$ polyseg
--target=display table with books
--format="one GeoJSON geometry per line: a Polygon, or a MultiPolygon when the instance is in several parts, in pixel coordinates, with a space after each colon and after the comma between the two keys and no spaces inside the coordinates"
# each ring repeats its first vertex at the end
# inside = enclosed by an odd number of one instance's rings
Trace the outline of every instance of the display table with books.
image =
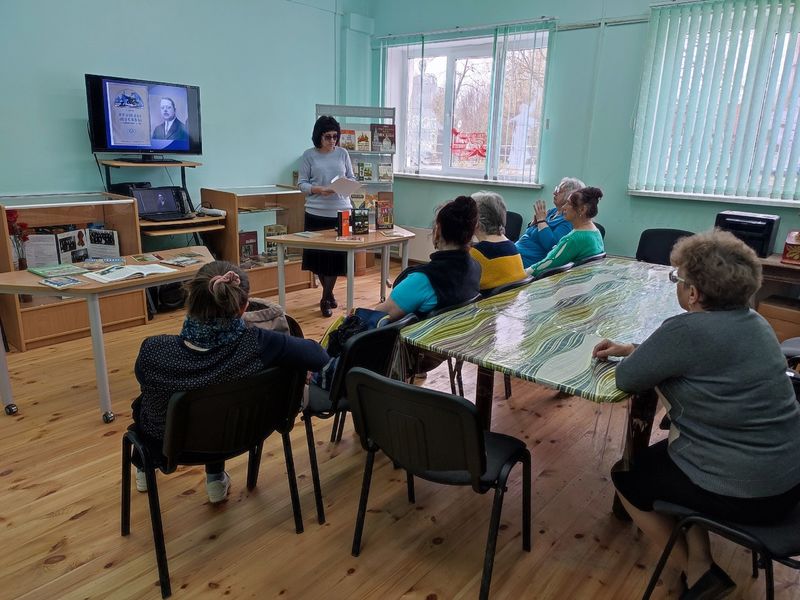
{"type": "MultiPolygon", "coordinates": [[[[103,328],[100,309],[100,299],[108,296],[191,279],[202,266],[214,260],[208,248],[201,246],[163,250],[155,254],[138,254],[121,257],[121,261],[98,270],[82,272],[65,271],[69,267],[80,269],[79,265],[56,265],[50,273],[45,268],[37,269],[38,274],[28,271],[14,271],[0,274],[0,294],[23,294],[52,296],[55,288],[61,296],[85,299],[87,303],[100,407],[103,419],[107,423],[114,420],[103,339],[103,328]]],[[[15,414],[17,410],[13,400],[5,349],[0,344],[0,393],[7,414],[15,414]]]]}
{"type": "Polygon", "coordinates": [[[312,232],[301,232],[270,237],[270,242],[276,245],[277,257],[279,303],[285,308],[286,304],[285,291],[285,253],[287,248],[328,250],[346,252],[347,256],[347,301],[346,308],[348,312],[353,308],[355,251],[369,249],[381,249],[381,302],[386,298],[386,280],[389,274],[389,247],[396,244],[401,245],[402,268],[406,269],[408,262],[408,243],[416,234],[396,226],[392,229],[372,230],[367,233],[347,236],[338,236],[335,229],[312,232]]]}

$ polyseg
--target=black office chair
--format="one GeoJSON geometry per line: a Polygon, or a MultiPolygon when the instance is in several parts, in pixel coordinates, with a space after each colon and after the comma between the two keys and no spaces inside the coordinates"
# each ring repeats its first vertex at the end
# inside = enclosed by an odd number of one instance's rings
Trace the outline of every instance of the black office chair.
{"type": "MultiPolygon", "coordinates": [[[[690,508],[662,501],[654,501],[654,508],[656,512],[675,516],[678,520],[656,566],[642,599],[648,600],[655,588],[662,571],[675,544],[683,532],[693,525],[698,525],[752,551],[752,577],[757,579],[759,567],[765,569],[766,600],[774,600],[773,560],[800,571],[800,561],[793,557],[800,556],[800,505],[780,521],[769,525],[749,525],[714,519],[690,508]]],[[[800,403],[800,375],[792,371],[787,371],[797,398],[800,403]]]]}
{"type": "Polygon", "coordinates": [[[333,376],[330,390],[325,390],[312,383],[308,387],[308,402],[302,412],[302,417],[305,427],[318,520],[320,524],[325,524],[325,518],[320,479],[312,421],[314,417],[322,419],[334,418],[330,441],[337,442],[341,440],[347,413],[350,409],[345,382],[346,375],[353,367],[362,367],[382,375],[388,374],[391,367],[391,360],[401,328],[416,321],[416,316],[412,314],[388,325],[356,334],[346,341],[333,376]]]}
{"type": "Polygon", "coordinates": [[[594,224],[600,232],[603,239],[605,238],[606,231],[604,227],[600,223],[596,222],[594,222],[594,224]]]}
{"type": "Polygon", "coordinates": [[[138,431],[136,424],[130,425],[122,440],[121,527],[121,535],[126,536],[130,533],[131,479],[131,462],[145,471],[152,529],[162,597],[171,596],[171,588],[156,479],[156,468],[166,474],[174,472],[179,465],[199,465],[227,460],[248,452],[247,488],[252,490],[256,486],[264,439],[277,430],[282,437],[296,532],[304,531],[289,434],[299,411],[306,372],[274,367],[250,377],[201,389],[173,394],[169,401],[163,445],[158,444],[138,431]]]}
{"type": "Polygon", "coordinates": [[[507,211],[505,227],[505,236],[513,242],[517,242],[522,232],[523,218],[519,213],[507,211]]]}
{"type": "Polygon", "coordinates": [[[657,228],[653,229],[647,229],[642,232],[640,236],[636,253],[636,260],[655,264],[670,265],[669,255],[674,245],[680,238],[693,235],[693,233],[688,231],[676,229],[664,229],[657,228]]]}
{"type": "Polygon", "coordinates": [[[505,292],[525,286],[534,281],[534,277],[529,276],[521,280],[498,286],[497,287],[481,291],[481,298],[489,298],[505,292]]]}
{"type": "Polygon", "coordinates": [[[480,592],[480,599],[488,598],[503,500],[510,471],[518,462],[522,463],[522,544],[525,551],[531,550],[531,455],[523,441],[507,435],[483,431],[475,406],[462,398],[437,391],[418,387],[379,376],[359,368],[350,371],[347,380],[355,427],[367,455],[352,548],[353,556],[359,556],[375,454],[380,449],[398,466],[406,470],[409,502],[415,502],[414,477],[446,485],[469,486],[477,493],[483,494],[493,489],[495,493],[488,534],[480,592]]]}
{"type": "Polygon", "coordinates": [[[574,265],[575,267],[589,263],[599,261],[605,259],[607,255],[603,252],[590,256],[586,257],[582,259],[574,261],[574,265]]]}
{"type": "MultiPolygon", "coordinates": [[[[452,358],[432,351],[418,350],[408,349],[414,353],[409,356],[409,370],[406,376],[411,384],[416,375],[429,372],[439,366],[442,362],[447,361],[449,377],[451,386],[451,391],[455,393],[456,372],[452,358]]],[[[427,318],[432,318],[440,315],[469,305],[481,299],[484,296],[480,293],[475,296],[463,302],[457,304],[439,308],[428,313],[427,318]]]]}
{"type": "Polygon", "coordinates": [[[534,280],[538,280],[560,273],[565,272],[569,270],[575,266],[575,263],[569,262],[559,267],[554,267],[541,272],[533,278],[534,280]]]}

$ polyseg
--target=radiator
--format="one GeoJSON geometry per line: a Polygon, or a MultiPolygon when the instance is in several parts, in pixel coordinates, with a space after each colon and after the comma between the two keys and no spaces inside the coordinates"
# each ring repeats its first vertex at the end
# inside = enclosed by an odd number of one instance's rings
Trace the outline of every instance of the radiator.
{"type": "MultiPolygon", "coordinates": [[[[399,226],[414,233],[416,237],[410,240],[408,244],[409,258],[411,261],[422,262],[428,262],[430,254],[434,251],[432,239],[432,230],[429,228],[421,228],[402,225],[399,226]]],[[[399,255],[397,246],[392,248],[392,256],[397,256],[399,255]]]]}

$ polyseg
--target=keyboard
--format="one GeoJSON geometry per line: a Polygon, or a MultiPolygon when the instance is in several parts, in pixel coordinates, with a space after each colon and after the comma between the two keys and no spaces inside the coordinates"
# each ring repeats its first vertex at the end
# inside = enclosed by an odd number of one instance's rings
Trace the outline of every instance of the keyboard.
{"type": "Polygon", "coordinates": [[[180,212],[164,212],[162,213],[156,213],[141,215],[139,217],[143,220],[160,222],[161,221],[184,220],[194,219],[195,215],[191,213],[187,214],[180,212]]]}

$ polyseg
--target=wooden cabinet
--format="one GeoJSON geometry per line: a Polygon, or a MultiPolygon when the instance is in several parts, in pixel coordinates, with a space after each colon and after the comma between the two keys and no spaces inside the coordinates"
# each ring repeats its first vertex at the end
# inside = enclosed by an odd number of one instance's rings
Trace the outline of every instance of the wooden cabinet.
{"type": "MultiPolygon", "coordinates": [[[[208,245],[218,258],[237,264],[241,264],[239,233],[243,229],[243,221],[262,221],[258,226],[263,234],[263,226],[272,223],[285,226],[288,234],[304,230],[304,212],[305,196],[294,188],[272,185],[268,186],[208,189],[201,188],[201,202],[203,206],[226,210],[225,229],[205,232],[204,237],[208,245]]],[[[277,295],[277,274],[276,263],[269,263],[247,269],[250,280],[251,296],[262,296],[277,295]]],[[[302,270],[299,256],[286,262],[286,290],[291,291],[313,286],[313,274],[302,270]]],[[[259,245],[259,252],[264,250],[263,241],[259,245]]],[[[263,240],[263,235],[259,235],[259,240],[263,240]]]]}
{"type": "MultiPolygon", "coordinates": [[[[141,253],[137,209],[134,199],[107,193],[90,193],[86,194],[72,194],[0,197],[0,210],[3,220],[0,248],[0,273],[14,270],[12,247],[8,231],[6,210],[18,211],[18,222],[24,223],[30,228],[63,225],[85,227],[90,223],[103,223],[104,227],[118,231],[120,251],[122,255],[141,253]]],[[[19,296],[5,294],[0,296],[0,316],[9,344],[21,351],[55,343],[88,336],[90,332],[85,300],[59,297],[54,289],[54,296],[34,296],[32,300],[21,302],[19,296]]],[[[100,303],[104,332],[147,323],[147,307],[143,290],[101,298],[100,303]]]]}

